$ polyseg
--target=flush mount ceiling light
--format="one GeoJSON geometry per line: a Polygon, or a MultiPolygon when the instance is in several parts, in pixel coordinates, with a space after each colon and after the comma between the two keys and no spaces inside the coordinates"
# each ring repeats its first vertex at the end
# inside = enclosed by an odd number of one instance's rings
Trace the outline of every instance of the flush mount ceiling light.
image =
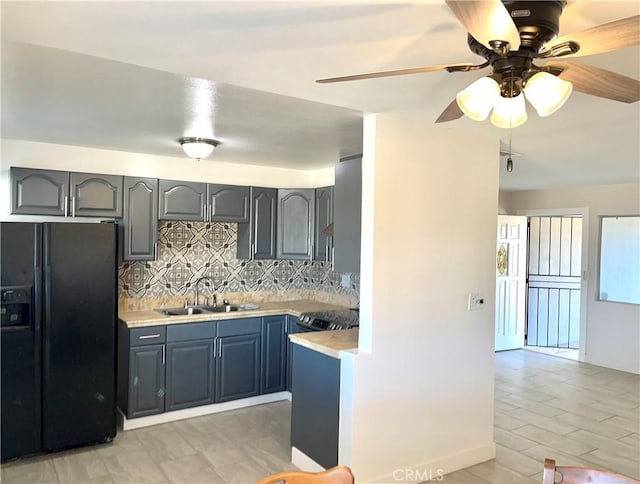
{"type": "Polygon", "coordinates": [[[220,144],[220,142],[212,139],[195,137],[184,137],[179,139],[179,142],[183,150],[187,156],[199,160],[208,156],[213,152],[214,148],[220,144]]]}

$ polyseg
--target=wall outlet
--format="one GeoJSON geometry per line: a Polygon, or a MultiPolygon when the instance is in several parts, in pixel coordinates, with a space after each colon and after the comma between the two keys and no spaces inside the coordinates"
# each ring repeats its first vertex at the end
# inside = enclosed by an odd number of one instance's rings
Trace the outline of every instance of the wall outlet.
{"type": "Polygon", "coordinates": [[[484,299],[480,294],[476,293],[469,293],[468,296],[468,304],[467,309],[470,311],[478,310],[483,308],[484,306],[484,299]]]}
{"type": "Polygon", "coordinates": [[[341,279],[341,283],[342,287],[347,288],[349,288],[351,284],[351,278],[350,274],[342,274],[341,279]]]}

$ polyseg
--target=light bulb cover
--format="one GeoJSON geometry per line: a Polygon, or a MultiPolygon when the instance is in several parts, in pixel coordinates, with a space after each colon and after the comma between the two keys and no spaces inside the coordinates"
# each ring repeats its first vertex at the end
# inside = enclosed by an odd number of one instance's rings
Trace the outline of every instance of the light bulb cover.
{"type": "Polygon", "coordinates": [[[457,94],[456,99],[458,106],[466,116],[476,121],[482,121],[486,119],[491,111],[500,95],[500,88],[498,83],[490,77],[484,77],[479,79],[457,94]]]}
{"type": "Polygon", "coordinates": [[[524,90],[526,98],[533,106],[536,110],[539,116],[544,117],[551,115],[559,109],[566,101],[572,93],[572,83],[564,80],[554,75],[547,72],[538,72],[527,81],[524,90]]]}
{"type": "Polygon", "coordinates": [[[191,137],[186,137],[178,139],[185,154],[188,156],[199,160],[208,156],[212,153],[215,147],[219,145],[219,142],[215,140],[207,138],[191,137]]]}
{"type": "Polygon", "coordinates": [[[497,127],[509,129],[520,126],[527,121],[527,116],[524,96],[520,93],[518,96],[510,98],[500,97],[495,104],[490,120],[497,127]]]}

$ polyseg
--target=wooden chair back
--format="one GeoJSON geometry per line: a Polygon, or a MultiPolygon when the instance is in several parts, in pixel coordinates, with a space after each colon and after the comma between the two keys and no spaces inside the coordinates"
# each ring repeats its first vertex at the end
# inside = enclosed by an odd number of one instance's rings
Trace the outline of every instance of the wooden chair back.
{"type": "Polygon", "coordinates": [[[354,477],[349,467],[345,466],[337,466],[322,472],[314,473],[299,471],[287,471],[269,476],[260,480],[255,484],[272,484],[282,482],[289,484],[354,484],[354,477]]]}
{"type": "Polygon", "coordinates": [[[543,484],[555,484],[559,483],[566,484],[582,484],[586,483],[601,484],[638,484],[639,481],[619,474],[587,468],[577,467],[556,466],[554,459],[545,459],[543,475],[543,484]],[[555,480],[556,472],[561,475],[559,480],[555,480]]]}

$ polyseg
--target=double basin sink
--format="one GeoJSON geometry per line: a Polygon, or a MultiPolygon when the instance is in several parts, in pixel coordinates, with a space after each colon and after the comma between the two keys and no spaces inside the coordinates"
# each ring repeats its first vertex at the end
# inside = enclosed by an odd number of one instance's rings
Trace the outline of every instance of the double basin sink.
{"type": "Polygon", "coordinates": [[[206,305],[200,305],[196,306],[191,306],[175,308],[157,309],[156,311],[168,316],[175,316],[194,315],[212,313],[217,313],[232,312],[241,310],[239,306],[229,305],[212,306],[206,305]]]}

